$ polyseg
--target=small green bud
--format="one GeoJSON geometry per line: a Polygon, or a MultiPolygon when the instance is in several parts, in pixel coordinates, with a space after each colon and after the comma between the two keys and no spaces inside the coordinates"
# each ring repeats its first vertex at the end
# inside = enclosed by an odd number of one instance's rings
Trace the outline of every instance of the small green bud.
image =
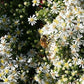
{"type": "Polygon", "coordinates": [[[28,2],[25,1],[24,4],[25,6],[28,5],[28,2]]]}
{"type": "Polygon", "coordinates": [[[15,12],[13,15],[14,16],[16,16],[15,12]]]}
{"type": "Polygon", "coordinates": [[[23,15],[20,15],[20,18],[23,18],[23,15]]]}
{"type": "Polygon", "coordinates": [[[34,43],[37,43],[38,41],[39,40],[34,40],[34,43]]]}
{"type": "Polygon", "coordinates": [[[43,52],[42,48],[40,51],[41,52],[43,52]]]}
{"type": "Polygon", "coordinates": [[[23,20],[22,22],[21,20],[21,24],[24,24],[23,20]]]}
{"type": "Polygon", "coordinates": [[[45,51],[46,54],[48,54],[48,51],[45,51]]]}
{"type": "Polygon", "coordinates": [[[6,3],[3,5],[7,6],[9,4],[6,3]]]}
{"type": "Polygon", "coordinates": [[[22,10],[25,14],[25,8],[24,8],[22,10]]]}
{"type": "Polygon", "coordinates": [[[16,9],[16,12],[18,12],[18,9],[16,9]]]}
{"type": "Polygon", "coordinates": [[[19,9],[21,7],[23,6],[20,4],[18,4],[19,9]]]}

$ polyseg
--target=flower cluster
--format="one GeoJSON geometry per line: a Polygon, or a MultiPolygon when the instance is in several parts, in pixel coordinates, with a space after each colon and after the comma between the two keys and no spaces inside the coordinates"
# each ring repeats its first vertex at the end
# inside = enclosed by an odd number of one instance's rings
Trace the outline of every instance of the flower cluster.
{"type": "Polygon", "coordinates": [[[16,73],[16,66],[18,65],[15,65],[17,64],[13,65],[13,61],[11,61],[12,59],[12,54],[11,53],[12,49],[10,47],[10,43],[8,43],[6,39],[7,39],[7,35],[6,35],[0,38],[0,79],[1,79],[5,82],[11,82],[9,83],[14,82],[16,82],[17,77],[18,73],[17,71],[16,73]]]}
{"type": "MultiPolygon", "coordinates": [[[[48,22],[46,21],[47,24],[44,25],[42,29],[39,29],[39,34],[40,32],[41,36],[45,35],[47,38],[48,44],[46,48],[45,47],[45,52],[49,61],[51,66],[52,64],[53,68],[46,69],[48,69],[51,76],[52,76],[53,80],[48,80],[47,76],[44,77],[39,80],[36,81],[40,82],[39,81],[41,82],[45,81],[43,82],[47,81],[43,79],[47,79],[48,81],[52,81],[53,82],[48,82],[43,84],[70,84],[74,83],[78,84],[81,83],[83,84],[84,80],[84,75],[83,77],[84,69],[84,37],[84,10],[80,5],[81,3],[77,0],[64,0],[63,3],[64,4],[60,12],[56,9],[60,9],[60,8],[57,4],[60,2],[52,2],[54,3],[52,7],[51,7],[51,10],[52,12],[57,14],[57,12],[59,12],[58,15],[53,18],[52,22],[48,22]],[[59,8],[53,9],[52,9],[55,6],[59,8]]],[[[44,74],[42,73],[38,73],[39,76],[44,74]]],[[[41,72],[43,71],[39,69],[41,72]]],[[[38,83],[40,84],[42,83],[38,83]]],[[[46,66],[47,68],[47,65],[46,66]]],[[[45,74],[45,71],[44,72],[45,74]]]]}
{"type": "Polygon", "coordinates": [[[64,5],[62,1],[61,0],[57,2],[59,3],[54,3],[57,1],[53,0],[49,0],[45,1],[47,0],[42,0],[42,3],[40,3],[41,7],[41,9],[39,9],[39,6],[38,8],[39,10],[36,11],[36,15],[37,19],[43,21],[43,23],[46,22],[47,23],[52,22],[53,18],[55,18],[55,16],[57,16],[59,14],[60,10],[64,9],[63,8],[63,4],[64,5]],[[51,18],[51,16],[52,16],[52,17],[51,18]]]}
{"type": "Polygon", "coordinates": [[[0,29],[5,30],[5,31],[9,30],[8,25],[9,27],[10,21],[8,17],[7,19],[7,15],[3,15],[0,19],[0,29]]]}
{"type": "Polygon", "coordinates": [[[31,6],[32,1],[26,0],[18,0],[17,4],[16,1],[16,0],[11,1],[9,0],[5,1],[4,0],[3,4],[0,3],[0,35],[0,80],[8,84],[33,84],[35,82],[34,79],[35,70],[37,66],[38,62],[37,56],[41,55],[40,54],[40,49],[38,38],[39,40],[39,34],[37,30],[39,25],[37,26],[33,25],[36,23],[36,16],[33,14],[35,10],[33,9],[35,8],[31,6]],[[29,11],[32,9],[33,11],[29,11]],[[29,20],[29,24],[28,22],[29,20]],[[38,53],[39,51],[39,55],[38,53]],[[29,17],[30,16],[32,17],[29,17]]]}
{"type": "Polygon", "coordinates": [[[32,0],[11,0],[13,1],[7,0],[3,1],[3,3],[2,0],[0,2],[0,82],[1,80],[4,82],[8,84],[83,84],[84,82],[84,32],[84,7],[83,0],[32,0]],[[42,37],[39,39],[40,35],[42,37]]]}
{"type": "Polygon", "coordinates": [[[28,78],[27,74],[29,74],[30,67],[31,68],[35,68],[37,65],[35,61],[34,63],[34,55],[35,57],[37,53],[34,49],[30,49],[30,50],[27,55],[20,54],[19,56],[17,55],[15,59],[12,53],[14,51],[11,49],[10,42],[7,42],[7,40],[8,36],[6,35],[0,38],[0,79],[1,79],[8,84],[17,84],[19,79],[23,80],[25,82],[29,81],[27,80],[28,78]]]}

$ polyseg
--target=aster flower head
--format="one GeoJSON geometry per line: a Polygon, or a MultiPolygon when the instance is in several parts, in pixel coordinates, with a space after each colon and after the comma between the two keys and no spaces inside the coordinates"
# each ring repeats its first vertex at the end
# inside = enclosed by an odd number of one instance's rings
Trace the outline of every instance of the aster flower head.
{"type": "Polygon", "coordinates": [[[30,15],[30,18],[28,18],[29,25],[30,24],[33,26],[36,22],[37,19],[35,15],[31,16],[30,15]]]}
{"type": "MultiPolygon", "coordinates": [[[[50,6],[50,12],[53,14],[59,14],[50,22],[49,23],[47,19],[46,22],[46,23],[39,31],[39,33],[42,35],[47,35],[47,39],[51,39],[49,41],[48,47],[44,49],[48,52],[47,57],[48,59],[53,66],[53,69],[49,68],[47,68],[45,64],[41,65],[39,70],[37,71],[41,73],[38,73],[38,75],[40,74],[44,77],[40,79],[41,82],[39,84],[43,83],[41,84],[51,84],[46,81],[49,80],[46,75],[42,74],[43,73],[48,73],[45,71],[48,71],[53,79],[53,80],[56,79],[59,81],[54,81],[56,82],[52,84],[79,84],[80,83],[79,80],[84,82],[84,77],[81,77],[83,72],[84,72],[84,57],[83,48],[84,44],[83,40],[84,40],[83,36],[84,32],[84,21],[83,16],[84,18],[83,10],[78,2],[78,0],[63,0],[64,4],[61,4],[61,6],[59,6],[59,2],[57,3],[53,1],[53,2],[50,6]],[[69,78],[69,79],[67,78],[68,76],[69,78]],[[82,70],[82,74],[81,72],[82,70]]],[[[39,82],[38,79],[37,81],[39,82]]]]}
{"type": "Polygon", "coordinates": [[[34,0],[32,1],[33,5],[31,6],[36,6],[34,5],[38,6],[40,2],[40,0],[34,0]]]}
{"type": "Polygon", "coordinates": [[[52,4],[52,0],[48,0],[46,1],[50,4],[52,4]]]}

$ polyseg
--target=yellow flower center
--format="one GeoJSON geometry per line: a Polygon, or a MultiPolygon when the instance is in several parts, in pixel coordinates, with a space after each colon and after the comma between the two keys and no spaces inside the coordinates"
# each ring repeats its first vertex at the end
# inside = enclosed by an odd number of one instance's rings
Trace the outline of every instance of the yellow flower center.
{"type": "Polygon", "coordinates": [[[61,65],[61,62],[56,63],[59,65],[61,65]]]}
{"type": "Polygon", "coordinates": [[[55,19],[54,18],[54,21],[57,25],[59,22],[59,21],[55,19]]]}
{"type": "Polygon", "coordinates": [[[9,25],[5,25],[6,29],[8,26],[9,25]]]}
{"type": "Polygon", "coordinates": [[[49,77],[49,73],[44,74],[47,76],[45,77],[49,77]]]}
{"type": "Polygon", "coordinates": [[[69,67],[68,63],[65,63],[64,65],[65,67],[69,67]]]}
{"type": "Polygon", "coordinates": [[[76,48],[76,45],[75,44],[71,45],[74,47],[72,48],[76,48]]]}
{"type": "Polygon", "coordinates": [[[6,18],[3,18],[2,21],[5,22],[6,22],[6,18]]]}
{"type": "Polygon", "coordinates": [[[28,67],[28,65],[25,65],[25,69],[29,68],[28,67]]]}
{"type": "Polygon", "coordinates": [[[46,70],[46,66],[43,66],[43,69],[46,70]]]}
{"type": "Polygon", "coordinates": [[[43,31],[44,30],[40,29],[38,31],[41,35],[43,31]]]}
{"type": "Polygon", "coordinates": [[[77,58],[74,58],[75,63],[77,60],[77,58]]]}
{"type": "Polygon", "coordinates": [[[1,69],[4,69],[4,66],[2,64],[1,69]]]}
{"type": "Polygon", "coordinates": [[[76,75],[75,74],[75,72],[72,72],[72,76],[76,75]]]}
{"type": "Polygon", "coordinates": [[[35,0],[33,0],[33,3],[36,4],[38,2],[35,0]]]}
{"type": "Polygon", "coordinates": [[[10,82],[10,84],[16,84],[14,82],[10,82]]]}
{"type": "Polygon", "coordinates": [[[53,50],[56,52],[58,52],[58,47],[57,47],[53,50]]]}
{"type": "Polygon", "coordinates": [[[8,35],[9,40],[11,37],[11,35],[8,35]]]}
{"type": "Polygon", "coordinates": [[[65,36],[63,36],[63,39],[66,40],[68,38],[65,36]]]}
{"type": "Polygon", "coordinates": [[[21,79],[24,79],[24,75],[21,75],[21,79]]]}
{"type": "Polygon", "coordinates": [[[56,6],[53,6],[53,9],[56,9],[56,6]]]}
{"type": "Polygon", "coordinates": [[[82,77],[82,80],[84,80],[84,77],[82,77]]]}
{"type": "Polygon", "coordinates": [[[5,77],[4,82],[8,82],[8,79],[6,78],[5,77]]]}
{"type": "Polygon", "coordinates": [[[32,50],[30,50],[30,53],[33,54],[35,52],[32,50]]]}
{"type": "Polygon", "coordinates": [[[63,28],[65,25],[66,27],[66,23],[62,23],[63,28]]]}
{"type": "Polygon", "coordinates": [[[76,27],[77,32],[79,29],[79,27],[76,27]]]}
{"type": "Polygon", "coordinates": [[[18,36],[20,33],[19,29],[17,32],[18,36]]]}
{"type": "Polygon", "coordinates": [[[18,21],[15,21],[15,25],[19,24],[18,23],[18,21]]]}
{"type": "Polygon", "coordinates": [[[24,58],[20,57],[19,56],[19,60],[22,60],[24,58]]]}
{"type": "Polygon", "coordinates": [[[83,12],[79,11],[78,10],[78,14],[81,14],[83,12]]]}
{"type": "Polygon", "coordinates": [[[77,21],[80,22],[80,19],[78,17],[77,21]]]}
{"type": "Polygon", "coordinates": [[[56,25],[53,25],[53,28],[56,28],[56,25]]]}
{"type": "Polygon", "coordinates": [[[77,23],[77,26],[80,26],[80,23],[77,23]]]}
{"type": "Polygon", "coordinates": [[[10,54],[10,51],[5,52],[8,54],[10,54]]]}
{"type": "Polygon", "coordinates": [[[74,8],[76,12],[77,10],[76,6],[75,8],[74,8]]]}
{"type": "Polygon", "coordinates": [[[2,65],[4,62],[4,60],[2,58],[1,61],[2,65]]]}
{"type": "Polygon", "coordinates": [[[45,84],[49,84],[49,82],[45,82],[45,84]]]}
{"type": "Polygon", "coordinates": [[[63,28],[63,31],[66,31],[66,28],[63,28]]]}
{"type": "Polygon", "coordinates": [[[7,73],[10,71],[7,69],[4,71],[7,73]]]}
{"type": "Polygon", "coordinates": [[[17,40],[16,39],[16,37],[13,37],[13,41],[17,40]]]}
{"type": "Polygon", "coordinates": [[[35,20],[32,18],[30,18],[30,22],[33,22],[35,20]]]}
{"type": "Polygon", "coordinates": [[[2,75],[2,73],[0,73],[0,78],[2,75]]]}

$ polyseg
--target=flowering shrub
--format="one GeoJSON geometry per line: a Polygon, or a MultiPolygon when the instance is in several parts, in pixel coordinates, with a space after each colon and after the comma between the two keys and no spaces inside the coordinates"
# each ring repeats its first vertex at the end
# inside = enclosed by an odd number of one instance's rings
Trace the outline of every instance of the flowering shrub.
{"type": "Polygon", "coordinates": [[[35,55],[36,57],[37,53],[34,49],[30,49],[30,51],[26,54],[28,55],[25,55],[21,53],[19,54],[21,55],[17,55],[15,59],[14,59],[12,55],[14,54],[12,54],[13,50],[12,50],[10,45],[11,43],[12,42],[7,42],[7,40],[8,36],[6,35],[2,37],[1,36],[1,40],[0,44],[1,42],[0,47],[0,79],[3,79],[4,82],[7,82],[7,84],[16,84],[20,81],[16,81],[20,79],[22,80],[26,83],[28,80],[27,81],[28,77],[27,75],[29,72],[30,68],[36,68],[37,65],[36,62],[33,61],[35,60],[34,57],[35,55]]]}
{"type": "Polygon", "coordinates": [[[0,79],[4,82],[8,84],[32,84],[36,82],[33,80],[35,72],[35,70],[37,66],[39,59],[41,60],[41,56],[38,60],[38,58],[42,53],[42,51],[40,51],[41,47],[40,45],[39,47],[39,34],[37,30],[39,27],[40,22],[36,22],[39,24],[37,25],[35,24],[37,19],[34,17],[36,16],[32,14],[35,12],[36,8],[34,7],[32,7],[32,1],[26,0],[14,0],[12,1],[8,0],[4,0],[2,4],[2,2],[1,0],[0,7],[0,39],[0,79]],[[28,22],[29,20],[30,22],[30,23],[28,22]]]}
{"type": "Polygon", "coordinates": [[[84,31],[84,7],[83,0],[32,0],[15,0],[9,1],[11,0],[6,0],[2,1],[2,0],[0,2],[0,80],[8,84],[83,84],[84,82],[84,31]]]}
{"type": "Polygon", "coordinates": [[[43,6],[44,13],[42,17],[40,17],[41,13],[42,10],[41,9],[38,13],[37,11],[36,14],[38,19],[41,18],[46,17],[46,21],[45,19],[41,19],[47,23],[40,29],[39,28],[39,32],[41,36],[45,36],[47,37],[45,43],[46,44],[47,42],[47,46],[42,48],[45,48],[46,57],[49,59],[45,63],[41,64],[39,68],[37,68],[37,75],[35,76],[35,80],[38,81],[39,84],[83,84],[84,82],[84,51],[84,18],[84,12],[83,5],[81,8],[81,2],[80,2],[77,0],[64,0],[63,2],[59,2],[62,4],[61,8],[58,4],[60,3],[58,2],[49,0],[52,2],[47,4],[50,6],[45,8],[43,6]],[[55,14],[54,17],[52,16],[50,14],[55,14]],[[50,15],[50,19],[49,16],[49,14],[50,15]]]}

